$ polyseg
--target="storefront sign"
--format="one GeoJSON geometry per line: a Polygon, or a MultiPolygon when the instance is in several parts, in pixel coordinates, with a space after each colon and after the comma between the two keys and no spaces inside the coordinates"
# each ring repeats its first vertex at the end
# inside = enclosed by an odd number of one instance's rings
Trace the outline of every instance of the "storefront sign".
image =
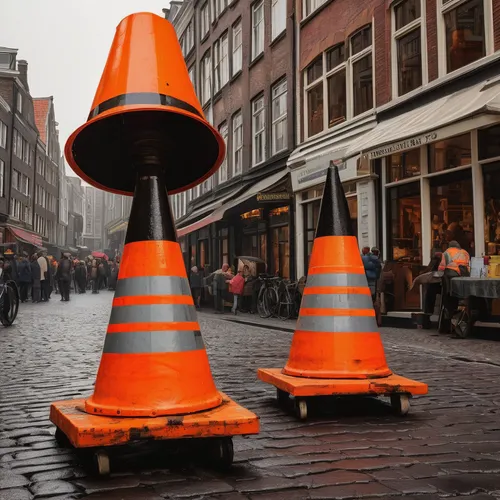
{"type": "Polygon", "coordinates": [[[277,193],[261,193],[257,194],[257,202],[268,203],[285,201],[289,201],[291,198],[291,194],[287,192],[279,192],[277,193]]]}
{"type": "Polygon", "coordinates": [[[386,146],[377,149],[369,152],[369,157],[371,160],[387,156],[401,151],[405,151],[411,149],[430,143],[438,139],[438,135],[435,131],[427,134],[413,138],[402,141],[386,146]]]}

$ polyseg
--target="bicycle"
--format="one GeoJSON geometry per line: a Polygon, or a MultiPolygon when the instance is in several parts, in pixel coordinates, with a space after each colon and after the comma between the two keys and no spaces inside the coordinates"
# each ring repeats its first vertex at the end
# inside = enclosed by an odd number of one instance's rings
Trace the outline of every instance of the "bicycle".
{"type": "MultiPolygon", "coordinates": [[[[20,298],[17,285],[14,280],[0,281],[0,321],[4,327],[12,326],[18,314],[20,298]]],[[[3,273],[0,268],[0,280],[3,273]]]]}
{"type": "Polygon", "coordinates": [[[263,276],[259,276],[259,280],[262,282],[257,299],[257,310],[261,318],[268,318],[274,316],[279,305],[279,298],[278,294],[279,286],[279,282],[282,279],[278,277],[263,276]]]}
{"type": "Polygon", "coordinates": [[[280,290],[278,311],[278,316],[282,321],[298,317],[298,314],[300,307],[301,296],[298,290],[298,281],[287,281],[283,280],[280,285],[280,290]]]}

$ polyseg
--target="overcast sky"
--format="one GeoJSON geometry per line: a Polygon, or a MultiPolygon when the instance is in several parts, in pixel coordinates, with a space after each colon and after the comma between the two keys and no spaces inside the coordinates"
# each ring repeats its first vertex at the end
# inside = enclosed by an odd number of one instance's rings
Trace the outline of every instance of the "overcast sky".
{"type": "Polygon", "coordinates": [[[0,0],[0,46],[19,49],[18,59],[26,59],[28,63],[28,79],[32,96],[39,97],[54,96],[56,119],[59,125],[61,149],[70,134],[86,120],[107,57],[117,24],[125,17],[134,12],[147,11],[162,15],[162,9],[168,6],[169,0],[0,0]]]}

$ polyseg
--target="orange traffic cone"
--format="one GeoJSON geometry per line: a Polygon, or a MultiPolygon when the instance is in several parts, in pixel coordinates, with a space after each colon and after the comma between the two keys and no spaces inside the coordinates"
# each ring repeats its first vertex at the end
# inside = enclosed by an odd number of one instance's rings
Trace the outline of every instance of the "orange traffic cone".
{"type": "MultiPolygon", "coordinates": [[[[93,395],[87,399],[52,403],[50,417],[57,428],[56,437],[59,441],[80,448],[117,445],[143,439],[165,440],[191,437],[216,439],[205,440],[213,459],[226,466],[233,462],[232,436],[259,432],[258,417],[216,390],[211,373],[169,205],[167,190],[182,190],[201,182],[217,168],[224,155],[224,142],[218,133],[205,121],[191,84],[173,28],[168,21],[152,14],[141,13],[127,17],[120,25],[96,97],[90,119],[71,136],[66,146],[66,155],[72,167],[90,183],[110,191],[128,193],[135,190],[115,297],[93,395]]],[[[101,450],[96,456],[99,473],[109,473],[109,456],[101,450]]]]}
{"type": "Polygon", "coordinates": [[[390,395],[393,406],[401,415],[409,411],[409,396],[427,393],[427,385],[392,374],[387,365],[363,264],[359,252],[356,237],[352,235],[348,206],[336,166],[332,166],[328,170],[317,229],[310,261],[309,271],[288,361],[284,369],[258,369],[258,375],[260,379],[277,387],[279,401],[284,402],[290,394],[295,396],[296,410],[301,418],[307,418],[307,405],[304,397],[313,396],[366,394],[390,395]]]}

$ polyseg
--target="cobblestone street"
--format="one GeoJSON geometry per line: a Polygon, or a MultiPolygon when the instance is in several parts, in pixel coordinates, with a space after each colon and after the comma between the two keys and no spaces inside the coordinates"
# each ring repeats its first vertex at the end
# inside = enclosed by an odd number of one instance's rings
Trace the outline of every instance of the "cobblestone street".
{"type": "Polygon", "coordinates": [[[277,407],[274,388],[256,380],[257,367],[282,367],[287,358],[292,333],[276,329],[293,329],[293,323],[274,322],[270,329],[258,318],[242,315],[236,323],[233,316],[198,315],[217,387],[261,417],[261,433],[255,437],[235,438],[235,465],[229,473],[213,472],[194,463],[168,463],[168,457],[156,451],[147,457],[118,460],[110,478],[91,477],[74,452],[58,448],[53,436],[55,429],[48,420],[50,402],[91,394],[111,307],[112,293],[103,292],[99,295],[72,296],[72,302],[62,303],[56,295],[49,304],[24,304],[14,327],[0,330],[0,500],[53,499],[159,500],[180,498],[278,500],[373,498],[409,498],[417,500],[449,497],[482,500],[500,498],[500,341],[491,338],[456,340],[427,331],[383,329],[382,334],[390,367],[397,373],[429,383],[429,396],[414,399],[408,418],[394,417],[385,401],[351,399],[324,401],[312,408],[310,419],[304,423],[277,407]]]}

